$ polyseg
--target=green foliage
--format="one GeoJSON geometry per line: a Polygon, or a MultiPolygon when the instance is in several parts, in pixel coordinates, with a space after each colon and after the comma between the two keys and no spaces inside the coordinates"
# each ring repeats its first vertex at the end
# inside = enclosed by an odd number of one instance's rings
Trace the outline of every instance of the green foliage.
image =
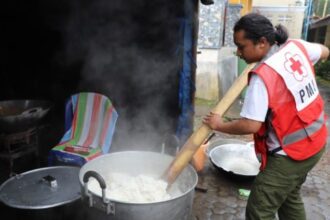
{"type": "Polygon", "coordinates": [[[318,63],[315,65],[315,69],[316,75],[317,75],[325,79],[326,80],[330,80],[330,60],[326,60],[328,61],[322,61],[318,63]]]}

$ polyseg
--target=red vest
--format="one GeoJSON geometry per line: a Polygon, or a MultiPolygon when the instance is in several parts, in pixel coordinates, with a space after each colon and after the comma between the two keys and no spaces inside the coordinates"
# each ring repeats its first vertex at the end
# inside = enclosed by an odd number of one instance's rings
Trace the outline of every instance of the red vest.
{"type": "MultiPolygon", "coordinates": [[[[291,158],[295,160],[304,160],[319,152],[326,142],[327,132],[326,123],[325,125],[326,117],[323,110],[324,102],[319,94],[309,105],[298,111],[296,106],[295,99],[285,83],[281,75],[275,71],[275,70],[264,62],[249,74],[256,74],[262,79],[266,86],[268,93],[268,98],[269,102],[268,107],[270,111],[265,122],[260,129],[254,136],[256,152],[261,154],[262,160],[261,169],[264,169],[267,161],[267,152],[268,150],[266,145],[267,131],[267,126],[272,126],[273,130],[275,133],[284,152],[291,158]]],[[[314,68],[308,57],[306,50],[300,42],[294,41],[289,41],[295,43],[307,59],[314,75],[314,68]]]]}

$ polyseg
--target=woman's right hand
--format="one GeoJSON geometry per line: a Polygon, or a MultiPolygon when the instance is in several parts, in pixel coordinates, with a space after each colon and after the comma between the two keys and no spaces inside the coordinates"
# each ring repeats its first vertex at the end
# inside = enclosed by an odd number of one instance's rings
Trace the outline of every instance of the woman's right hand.
{"type": "Polygon", "coordinates": [[[208,125],[211,129],[216,130],[218,130],[223,122],[223,121],[220,115],[212,112],[211,112],[205,116],[202,121],[203,121],[204,124],[208,125]]]}

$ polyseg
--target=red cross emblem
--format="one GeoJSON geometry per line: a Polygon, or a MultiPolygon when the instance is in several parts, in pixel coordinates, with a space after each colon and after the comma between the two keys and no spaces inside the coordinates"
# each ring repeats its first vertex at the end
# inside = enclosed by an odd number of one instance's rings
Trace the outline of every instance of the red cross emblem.
{"type": "Polygon", "coordinates": [[[303,74],[303,72],[301,68],[302,65],[299,60],[294,60],[293,57],[290,57],[289,59],[291,63],[292,63],[290,67],[291,67],[291,69],[295,72],[296,70],[299,74],[303,74]]]}
{"type": "Polygon", "coordinates": [[[284,67],[286,70],[288,72],[293,75],[294,78],[298,81],[302,81],[304,77],[307,77],[307,71],[303,63],[303,59],[302,58],[299,54],[295,54],[293,55],[289,52],[285,54],[285,58],[284,67]]]}

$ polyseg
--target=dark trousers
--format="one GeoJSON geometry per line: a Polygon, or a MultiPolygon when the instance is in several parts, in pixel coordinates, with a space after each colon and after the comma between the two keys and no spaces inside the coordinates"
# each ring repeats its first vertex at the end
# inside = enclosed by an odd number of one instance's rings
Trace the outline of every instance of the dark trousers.
{"type": "Polygon", "coordinates": [[[325,150],[325,146],[319,153],[303,161],[297,161],[293,160],[288,157],[275,154],[269,156],[265,170],[259,173],[254,182],[248,201],[246,209],[246,220],[274,220],[277,212],[280,220],[306,220],[304,205],[300,195],[300,190],[301,186],[305,181],[308,173],[316,164],[320,159],[325,150]]]}

